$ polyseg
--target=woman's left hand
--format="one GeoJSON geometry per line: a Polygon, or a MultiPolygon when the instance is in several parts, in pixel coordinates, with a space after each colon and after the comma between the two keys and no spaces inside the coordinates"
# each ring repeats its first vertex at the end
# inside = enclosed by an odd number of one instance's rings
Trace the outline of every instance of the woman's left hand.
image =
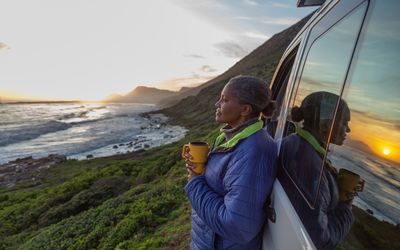
{"type": "Polygon", "coordinates": [[[185,163],[186,169],[188,173],[188,181],[189,181],[194,178],[201,175],[194,172],[193,169],[196,168],[196,164],[190,161],[190,160],[194,158],[190,155],[189,151],[188,149],[185,153],[185,163]]]}
{"type": "Polygon", "coordinates": [[[186,167],[188,174],[188,181],[189,181],[194,178],[198,176],[200,176],[200,175],[194,172],[193,169],[195,168],[195,164],[190,162],[191,161],[186,161],[186,167]]]}

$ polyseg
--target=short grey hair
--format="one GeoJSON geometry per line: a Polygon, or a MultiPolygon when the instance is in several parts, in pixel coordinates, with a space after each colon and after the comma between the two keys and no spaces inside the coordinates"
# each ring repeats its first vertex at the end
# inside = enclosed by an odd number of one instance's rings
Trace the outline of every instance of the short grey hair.
{"type": "Polygon", "coordinates": [[[266,117],[271,117],[275,108],[275,103],[271,99],[271,93],[267,82],[260,78],[251,76],[244,76],[240,75],[230,79],[227,85],[229,85],[233,90],[236,96],[241,104],[250,104],[253,110],[255,116],[261,113],[266,117]]]}

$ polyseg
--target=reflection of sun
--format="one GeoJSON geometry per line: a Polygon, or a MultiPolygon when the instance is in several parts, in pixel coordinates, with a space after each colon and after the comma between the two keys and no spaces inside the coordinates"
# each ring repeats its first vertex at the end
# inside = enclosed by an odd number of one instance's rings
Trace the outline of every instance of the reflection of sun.
{"type": "Polygon", "coordinates": [[[387,147],[383,148],[383,154],[385,155],[389,155],[391,152],[392,151],[388,148],[387,147]]]}

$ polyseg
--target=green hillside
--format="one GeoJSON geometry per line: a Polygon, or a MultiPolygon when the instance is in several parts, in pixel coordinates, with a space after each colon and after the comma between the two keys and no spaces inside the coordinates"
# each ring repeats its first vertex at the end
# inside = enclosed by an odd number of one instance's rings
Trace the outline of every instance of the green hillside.
{"type": "MultiPolygon", "coordinates": [[[[187,249],[190,236],[190,206],[183,189],[186,182],[186,173],[183,161],[179,158],[182,144],[195,139],[211,142],[218,132],[218,125],[214,123],[214,104],[222,88],[229,78],[238,74],[250,74],[260,76],[268,80],[272,77],[273,72],[283,51],[305,22],[301,22],[276,35],[226,72],[215,79],[214,83],[206,87],[196,96],[186,98],[173,107],[160,111],[171,117],[171,122],[190,128],[187,136],[179,142],[145,151],[110,157],[82,161],[70,160],[47,169],[41,169],[32,174],[32,180],[22,182],[13,187],[0,189],[0,249],[164,249],[187,249]]],[[[357,211],[358,219],[347,242],[343,245],[344,249],[399,249],[394,236],[399,234],[399,229],[389,224],[380,222],[361,211],[357,211]]]]}

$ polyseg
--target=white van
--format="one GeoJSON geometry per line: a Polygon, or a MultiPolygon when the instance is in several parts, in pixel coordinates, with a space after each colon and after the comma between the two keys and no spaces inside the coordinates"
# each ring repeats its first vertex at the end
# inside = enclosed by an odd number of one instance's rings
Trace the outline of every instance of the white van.
{"type": "MultiPolygon", "coordinates": [[[[326,143],[321,145],[323,148],[322,163],[315,183],[299,183],[299,179],[280,160],[278,178],[274,185],[272,197],[272,206],[276,214],[274,222],[269,220],[264,230],[263,249],[293,250],[298,249],[315,249],[319,248],[310,232],[310,221],[303,221],[292,199],[296,196],[304,200],[303,215],[306,210],[312,211],[319,208],[318,200],[321,195],[321,188],[324,184],[323,174],[329,161],[336,169],[344,168],[356,173],[365,181],[364,190],[354,199],[353,204],[378,219],[396,225],[400,224],[400,14],[400,0],[337,0],[327,1],[299,0],[298,6],[321,5],[285,51],[273,77],[271,84],[273,95],[280,109],[277,115],[271,119],[276,125],[273,136],[277,141],[282,155],[282,141],[294,132],[292,123],[300,128],[305,124],[293,122],[291,115],[292,107],[299,107],[305,98],[315,92],[329,92],[339,97],[336,104],[320,110],[320,116],[331,116],[331,122],[325,136],[330,141],[338,114],[340,98],[346,103],[350,111],[349,129],[343,144],[326,143]]],[[[297,158],[292,161],[299,163],[309,160],[307,155],[295,154],[297,158]]],[[[328,215],[325,227],[331,222],[328,215]]]]}

